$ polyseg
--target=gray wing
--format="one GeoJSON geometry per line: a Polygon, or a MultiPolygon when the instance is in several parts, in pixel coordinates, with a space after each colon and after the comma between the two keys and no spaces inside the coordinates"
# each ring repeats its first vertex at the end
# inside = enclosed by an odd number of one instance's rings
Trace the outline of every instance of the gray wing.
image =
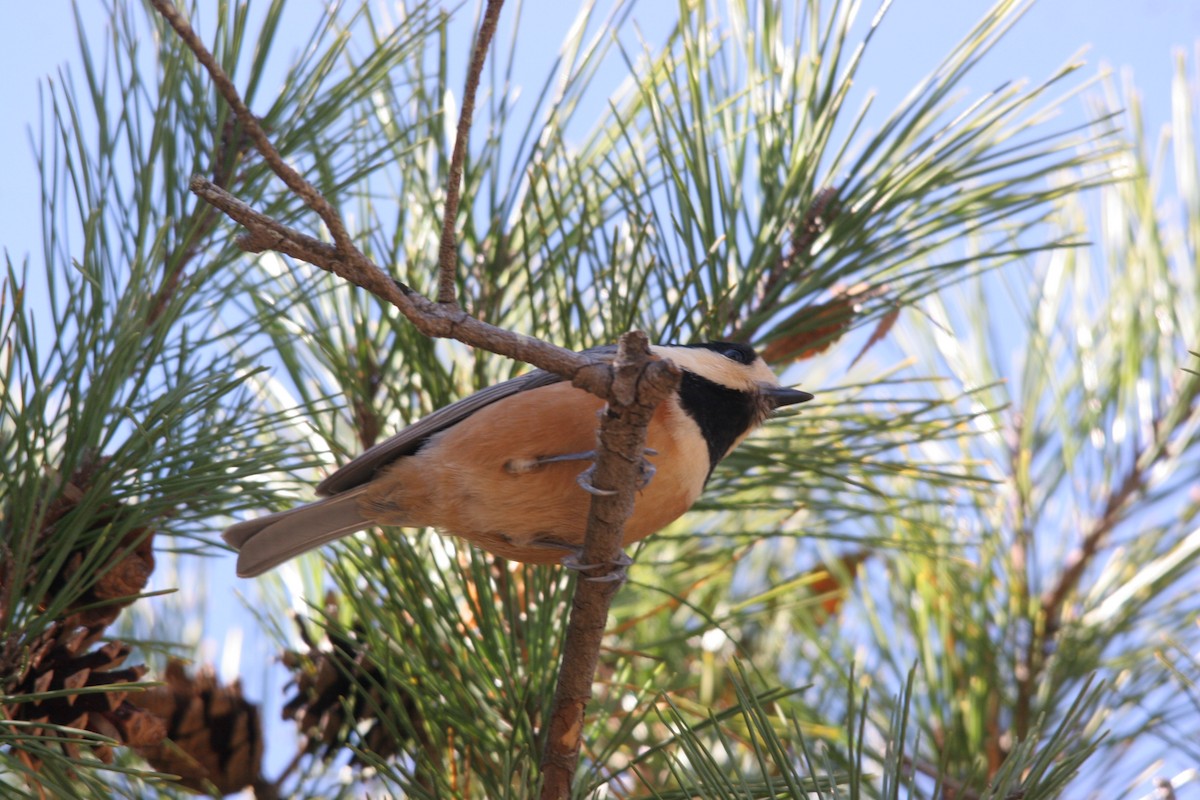
{"type": "MultiPolygon", "coordinates": [[[[542,387],[562,381],[561,376],[538,369],[519,377],[491,386],[436,411],[404,429],[390,438],[372,447],[329,476],[316,487],[316,493],[321,496],[336,495],[370,481],[379,469],[401,457],[415,453],[429,437],[458,423],[481,408],[517,393],[542,387]]],[[[587,350],[582,352],[602,357],[615,355],[615,346],[608,345],[587,350]]]]}

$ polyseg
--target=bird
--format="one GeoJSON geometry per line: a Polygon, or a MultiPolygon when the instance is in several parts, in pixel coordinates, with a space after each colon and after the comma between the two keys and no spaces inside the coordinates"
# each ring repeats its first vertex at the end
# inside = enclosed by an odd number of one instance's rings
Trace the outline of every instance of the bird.
{"type": "MultiPolygon", "coordinates": [[[[515,561],[538,564],[567,563],[582,550],[590,499],[581,475],[594,460],[598,419],[604,400],[563,380],[556,374],[539,369],[482,390],[434,412],[359,455],[316,486],[320,501],[237,523],[223,531],[223,539],[238,552],[238,577],[254,577],[300,554],[357,531],[376,526],[431,527],[466,540],[498,556],[515,561]]],[[[681,371],[680,387],[659,404],[647,428],[644,480],[624,528],[623,547],[645,538],[682,516],[698,498],[717,464],[779,408],[811,400],[811,393],[780,385],[775,374],[749,344],[709,341],[696,343],[651,346],[651,358],[670,359],[681,371]]],[[[611,344],[583,352],[611,362],[617,348],[611,344]]]]}

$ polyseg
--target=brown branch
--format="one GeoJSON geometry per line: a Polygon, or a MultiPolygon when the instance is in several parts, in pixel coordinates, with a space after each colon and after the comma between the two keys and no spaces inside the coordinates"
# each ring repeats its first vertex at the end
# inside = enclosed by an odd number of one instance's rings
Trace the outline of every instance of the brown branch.
{"type": "Polygon", "coordinates": [[[1109,497],[1103,513],[1095,526],[1085,537],[1079,548],[1071,553],[1064,570],[1054,587],[1043,594],[1041,605],[1046,619],[1046,630],[1049,635],[1056,633],[1060,625],[1063,608],[1067,596],[1078,584],[1086,568],[1097,553],[1111,531],[1123,517],[1122,513],[1130,499],[1142,488],[1144,473],[1135,461],[1116,492],[1109,497]]]}
{"type": "Polygon", "coordinates": [[[247,135],[276,175],[325,222],[335,243],[342,249],[349,249],[353,247],[347,230],[339,215],[323,195],[283,159],[255,117],[242,100],[237,89],[191,26],[170,0],[150,0],[151,4],[176,32],[208,72],[218,91],[243,125],[247,135]]]}
{"type": "Polygon", "coordinates": [[[1034,693],[1049,653],[1061,626],[1061,622],[1068,595],[1076,588],[1086,570],[1107,540],[1109,534],[1123,517],[1123,512],[1129,502],[1142,488],[1147,465],[1141,465],[1140,453],[1118,488],[1107,500],[1103,513],[1092,529],[1085,535],[1079,547],[1071,553],[1056,583],[1043,593],[1040,600],[1042,628],[1033,632],[1022,661],[1018,664],[1017,683],[1017,695],[1014,705],[1013,730],[1020,739],[1025,737],[1032,723],[1033,712],[1032,705],[1034,693]]]}
{"type": "MultiPolygon", "coordinates": [[[[191,180],[192,191],[247,229],[237,244],[249,252],[272,250],[303,260],[333,273],[396,306],[424,335],[451,338],[555,372],[608,401],[599,429],[596,462],[590,478],[594,488],[581,560],[590,579],[578,582],[564,646],[561,669],[542,762],[544,798],[568,798],[580,750],[584,711],[590,696],[608,609],[622,579],[620,562],[624,523],[632,511],[636,488],[642,476],[646,430],[658,403],[678,386],[680,373],[669,361],[651,360],[647,338],[641,331],[622,336],[614,365],[476,320],[450,301],[435,303],[393,279],[354,247],[340,218],[321,194],[282,162],[256,121],[193,31],[166,0],[150,1],[166,17],[207,69],[270,167],[326,221],[335,239],[332,245],[293,229],[261,213],[213,182],[197,176],[191,180]]],[[[490,0],[467,89],[472,106],[475,86],[502,0],[490,0]]],[[[453,202],[457,204],[457,190],[449,190],[443,240],[453,257],[453,202]]],[[[472,114],[464,108],[455,149],[458,168],[451,172],[461,174],[460,148],[464,148],[472,114]]],[[[454,277],[440,260],[440,284],[454,277]]],[[[451,185],[456,187],[459,179],[452,175],[451,185]]]]}
{"type": "MultiPolygon", "coordinates": [[[[1171,455],[1170,440],[1186,415],[1165,418],[1156,415],[1152,422],[1153,437],[1144,446],[1136,447],[1131,463],[1119,484],[1110,490],[1102,512],[1092,527],[1084,536],[1079,546],[1069,554],[1057,581],[1040,596],[1041,628],[1031,632],[1029,643],[1016,666],[1017,695],[1014,704],[1012,729],[1019,739],[1027,736],[1034,714],[1033,697],[1062,625],[1062,619],[1069,596],[1076,590],[1085,572],[1106,544],[1113,529],[1129,516],[1129,507],[1145,490],[1148,478],[1159,464],[1171,455]]],[[[1195,385],[1177,398],[1179,408],[1190,409],[1200,391],[1200,385],[1195,385]]],[[[1011,446],[1015,466],[1020,439],[1019,430],[1011,446]]]]}
{"type": "Polygon", "coordinates": [[[151,0],[152,5],[174,28],[207,71],[270,168],[322,218],[334,238],[333,246],[290,228],[258,212],[211,181],[198,176],[192,178],[191,190],[249,230],[238,244],[251,253],[270,249],[295,257],[338,275],[397,307],[425,336],[450,338],[563,375],[578,387],[606,398],[612,374],[607,366],[588,357],[530,337],[485,324],[452,306],[436,304],[395,281],[354,247],[339,215],[317,189],[285,163],[232,84],[190,26],[168,0],[151,0]]]}
{"type": "Polygon", "coordinates": [[[627,333],[620,339],[608,407],[601,414],[596,463],[590,482],[603,493],[593,495],[581,560],[583,564],[598,565],[599,574],[583,574],[577,584],[566,635],[555,698],[542,757],[542,800],[561,800],[569,796],[581,746],[585,708],[590,698],[609,607],[624,577],[619,574],[624,522],[631,515],[642,466],[646,429],[658,403],[677,388],[681,374],[669,361],[650,361],[649,344],[643,332],[627,333]]]}
{"type": "Polygon", "coordinates": [[[456,298],[455,279],[457,268],[455,225],[459,206],[463,167],[481,71],[496,28],[503,0],[489,0],[476,40],[474,52],[466,80],[454,146],[447,181],[442,233],[438,259],[439,271],[437,300],[443,304],[453,304],[456,298]]]}
{"type": "Polygon", "coordinates": [[[218,208],[249,231],[239,241],[239,246],[250,252],[274,251],[300,259],[332,273],[395,305],[423,334],[433,337],[450,338],[563,375],[578,387],[607,398],[612,378],[610,366],[585,355],[521,334],[495,327],[472,317],[457,307],[435,303],[392,279],[357,249],[346,251],[291,228],[262,213],[205,179],[197,176],[191,182],[192,191],[218,208]]]}

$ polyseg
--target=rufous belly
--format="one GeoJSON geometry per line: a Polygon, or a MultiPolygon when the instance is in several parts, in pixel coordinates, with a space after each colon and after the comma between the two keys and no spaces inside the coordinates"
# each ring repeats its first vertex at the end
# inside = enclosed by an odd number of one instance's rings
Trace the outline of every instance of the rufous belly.
{"type": "MultiPolygon", "coordinates": [[[[362,514],[378,524],[410,527],[430,526],[463,538],[504,558],[531,563],[556,563],[583,542],[591,496],[577,485],[577,478],[592,462],[582,459],[527,466],[544,457],[594,452],[601,400],[564,382],[515,395],[478,411],[464,421],[432,437],[416,454],[399,459],[372,482],[359,501],[362,514]]],[[[687,511],[701,493],[709,470],[709,455],[698,427],[672,398],[660,405],[647,432],[647,447],[657,453],[646,457],[657,472],[636,497],[634,513],[625,525],[625,546],[658,531],[687,511]]]]}

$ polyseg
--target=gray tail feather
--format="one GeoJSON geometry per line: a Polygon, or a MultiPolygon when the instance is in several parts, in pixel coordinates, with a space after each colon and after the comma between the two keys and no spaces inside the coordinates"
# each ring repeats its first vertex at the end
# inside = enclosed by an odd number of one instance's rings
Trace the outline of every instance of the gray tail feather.
{"type": "Polygon", "coordinates": [[[304,552],[371,525],[359,512],[357,497],[361,492],[352,490],[294,509],[238,523],[225,530],[223,536],[226,542],[239,551],[237,573],[239,577],[251,577],[262,573],[304,552]]]}

